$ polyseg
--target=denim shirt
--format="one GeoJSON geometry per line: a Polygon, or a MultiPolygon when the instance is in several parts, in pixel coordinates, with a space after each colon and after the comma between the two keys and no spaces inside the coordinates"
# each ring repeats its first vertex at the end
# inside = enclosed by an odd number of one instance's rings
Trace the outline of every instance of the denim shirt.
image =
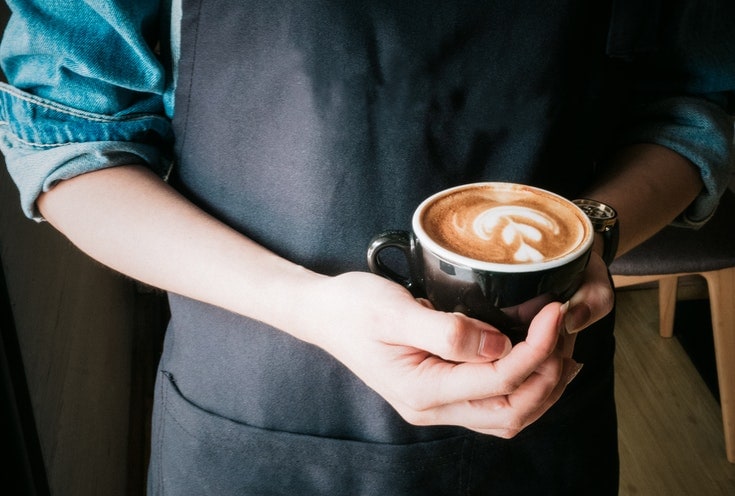
{"type": "MultiPolygon", "coordinates": [[[[165,178],[172,164],[170,120],[173,114],[176,66],[179,43],[180,0],[116,0],[68,0],[62,3],[39,0],[7,0],[12,12],[0,49],[0,62],[9,84],[0,83],[0,145],[10,174],[19,189],[24,214],[42,221],[34,203],[39,195],[57,182],[90,171],[118,165],[144,163],[165,178]]],[[[658,45],[665,76],[641,83],[641,111],[631,118],[629,127],[619,138],[620,143],[657,143],[680,153],[698,167],[705,187],[680,221],[695,227],[708,219],[731,180],[735,159],[732,115],[735,98],[735,38],[734,15],[716,9],[732,9],[730,1],[714,8],[710,3],[683,2],[682,7],[664,1],[658,45]],[[705,27],[669,21],[673,11],[692,24],[706,23],[705,27]],[[700,33],[711,33],[710,39],[700,33]]],[[[635,57],[636,46],[626,48],[626,23],[616,23],[610,29],[607,52],[614,57],[635,57]]],[[[625,11],[626,0],[615,1],[614,15],[625,11]]]]}

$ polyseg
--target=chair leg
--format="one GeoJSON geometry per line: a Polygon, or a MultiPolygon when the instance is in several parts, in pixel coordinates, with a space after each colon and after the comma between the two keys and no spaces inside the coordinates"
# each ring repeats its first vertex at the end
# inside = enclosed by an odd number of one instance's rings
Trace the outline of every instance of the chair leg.
{"type": "Polygon", "coordinates": [[[658,281],[659,315],[659,328],[660,336],[666,338],[671,338],[673,335],[674,320],[677,296],[678,280],[677,276],[673,275],[671,276],[664,276],[658,281]]]}
{"type": "Polygon", "coordinates": [[[702,274],[707,281],[710,298],[716,363],[718,376],[727,458],[731,463],[735,463],[735,267],[702,274]]]}

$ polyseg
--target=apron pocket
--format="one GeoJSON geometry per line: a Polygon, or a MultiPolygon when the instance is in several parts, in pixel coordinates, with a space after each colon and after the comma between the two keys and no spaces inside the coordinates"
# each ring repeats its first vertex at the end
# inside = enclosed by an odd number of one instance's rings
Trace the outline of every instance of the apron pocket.
{"type": "Polygon", "coordinates": [[[461,436],[427,442],[408,444],[385,444],[326,438],[301,434],[266,430],[236,422],[200,408],[182,396],[170,374],[165,373],[159,382],[161,396],[153,436],[149,486],[151,494],[200,495],[335,495],[438,495],[461,494],[463,485],[462,462],[468,455],[471,443],[470,437],[461,436]]]}

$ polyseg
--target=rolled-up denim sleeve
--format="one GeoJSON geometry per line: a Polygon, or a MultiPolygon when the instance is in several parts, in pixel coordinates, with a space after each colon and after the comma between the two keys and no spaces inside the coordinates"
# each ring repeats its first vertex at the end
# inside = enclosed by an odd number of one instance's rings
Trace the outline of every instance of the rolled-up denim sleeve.
{"type": "Polygon", "coordinates": [[[62,2],[13,0],[8,2],[12,13],[0,47],[0,59],[8,84],[0,84],[0,145],[9,171],[20,192],[23,211],[27,216],[41,220],[35,205],[37,197],[58,182],[91,171],[123,164],[144,163],[164,176],[170,167],[171,127],[166,100],[171,84],[164,66],[154,51],[161,25],[158,2],[126,0],[111,2],[99,0],[73,0],[62,2]]]}
{"type": "Polygon", "coordinates": [[[699,169],[703,187],[697,198],[675,222],[682,226],[698,227],[707,221],[717,207],[721,196],[732,181],[735,167],[735,128],[733,117],[735,110],[735,3],[730,0],[687,1],[673,0],[660,3],[658,30],[654,32],[657,48],[639,53],[624,52],[617,54],[634,59],[632,65],[638,76],[635,89],[636,99],[624,129],[618,138],[622,144],[639,143],[656,143],[673,150],[685,157],[699,169]]]}
{"type": "Polygon", "coordinates": [[[656,143],[675,151],[686,158],[699,169],[703,187],[695,201],[674,222],[681,226],[699,227],[709,219],[718,205],[721,196],[732,180],[735,156],[733,149],[733,120],[722,108],[703,98],[689,97],[672,97],[648,103],[639,107],[634,124],[623,134],[623,139],[631,143],[656,143]]]}

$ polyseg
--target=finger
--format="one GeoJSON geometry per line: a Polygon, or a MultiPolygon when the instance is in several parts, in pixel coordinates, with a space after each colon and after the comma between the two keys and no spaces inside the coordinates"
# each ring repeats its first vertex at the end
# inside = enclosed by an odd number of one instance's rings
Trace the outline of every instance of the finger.
{"type": "Polygon", "coordinates": [[[614,292],[609,279],[606,266],[600,257],[593,253],[585,273],[585,278],[581,286],[569,301],[569,307],[565,321],[566,333],[575,333],[580,331],[605,316],[612,310],[614,303],[614,292]]]}
{"type": "MultiPolygon", "coordinates": [[[[552,303],[543,308],[531,323],[527,340],[513,347],[508,355],[496,361],[488,363],[465,362],[461,363],[449,362],[436,356],[421,355],[417,353],[401,357],[408,380],[396,386],[397,391],[396,400],[404,402],[409,409],[421,411],[459,402],[476,400],[513,393],[555,352],[562,313],[560,303],[552,303]],[[400,390],[402,384],[411,384],[411,390],[400,390]]],[[[541,389],[545,379],[548,383],[545,394],[549,394],[556,384],[553,374],[542,375],[542,380],[537,380],[541,389]]]]}
{"type": "Polygon", "coordinates": [[[558,383],[550,395],[542,402],[537,410],[527,418],[527,422],[526,426],[536,421],[554,405],[558,401],[568,385],[570,384],[583,368],[583,364],[580,364],[570,358],[564,358],[562,372],[558,383]]]}
{"type": "Polygon", "coordinates": [[[497,371],[507,377],[520,378],[519,384],[534,371],[548,357],[556,350],[560,329],[565,315],[566,307],[557,302],[552,302],[543,307],[530,323],[526,339],[516,345],[508,356],[496,363],[497,371]]]}
{"type": "MultiPolygon", "coordinates": [[[[561,379],[551,393],[539,407],[532,413],[526,416],[524,420],[520,421],[515,425],[511,422],[506,427],[501,427],[478,429],[471,427],[470,428],[479,432],[496,436],[508,439],[514,437],[522,430],[536,421],[552,407],[560,398],[568,386],[578,374],[583,366],[571,359],[565,359],[561,379]]],[[[499,403],[496,401],[490,405],[496,410],[499,410],[499,403]]]]}
{"type": "Polygon", "coordinates": [[[503,313],[510,317],[513,321],[526,323],[531,321],[534,317],[544,306],[553,301],[552,294],[550,293],[544,293],[522,303],[511,307],[502,308],[503,313]]]}
{"type": "Polygon", "coordinates": [[[450,362],[484,362],[493,361],[505,356],[510,352],[512,345],[508,337],[492,326],[459,313],[447,313],[430,310],[420,302],[421,307],[417,311],[403,317],[407,318],[406,325],[400,326],[396,334],[385,338],[387,343],[408,346],[425,351],[450,362]]]}
{"type": "Polygon", "coordinates": [[[511,437],[536,420],[558,400],[571,377],[576,365],[574,360],[551,357],[512,394],[496,396],[470,401],[460,401],[453,403],[439,405],[433,408],[419,411],[407,409],[409,413],[403,416],[410,422],[417,425],[434,425],[441,424],[460,425],[481,432],[489,432],[502,437],[511,437]]]}

